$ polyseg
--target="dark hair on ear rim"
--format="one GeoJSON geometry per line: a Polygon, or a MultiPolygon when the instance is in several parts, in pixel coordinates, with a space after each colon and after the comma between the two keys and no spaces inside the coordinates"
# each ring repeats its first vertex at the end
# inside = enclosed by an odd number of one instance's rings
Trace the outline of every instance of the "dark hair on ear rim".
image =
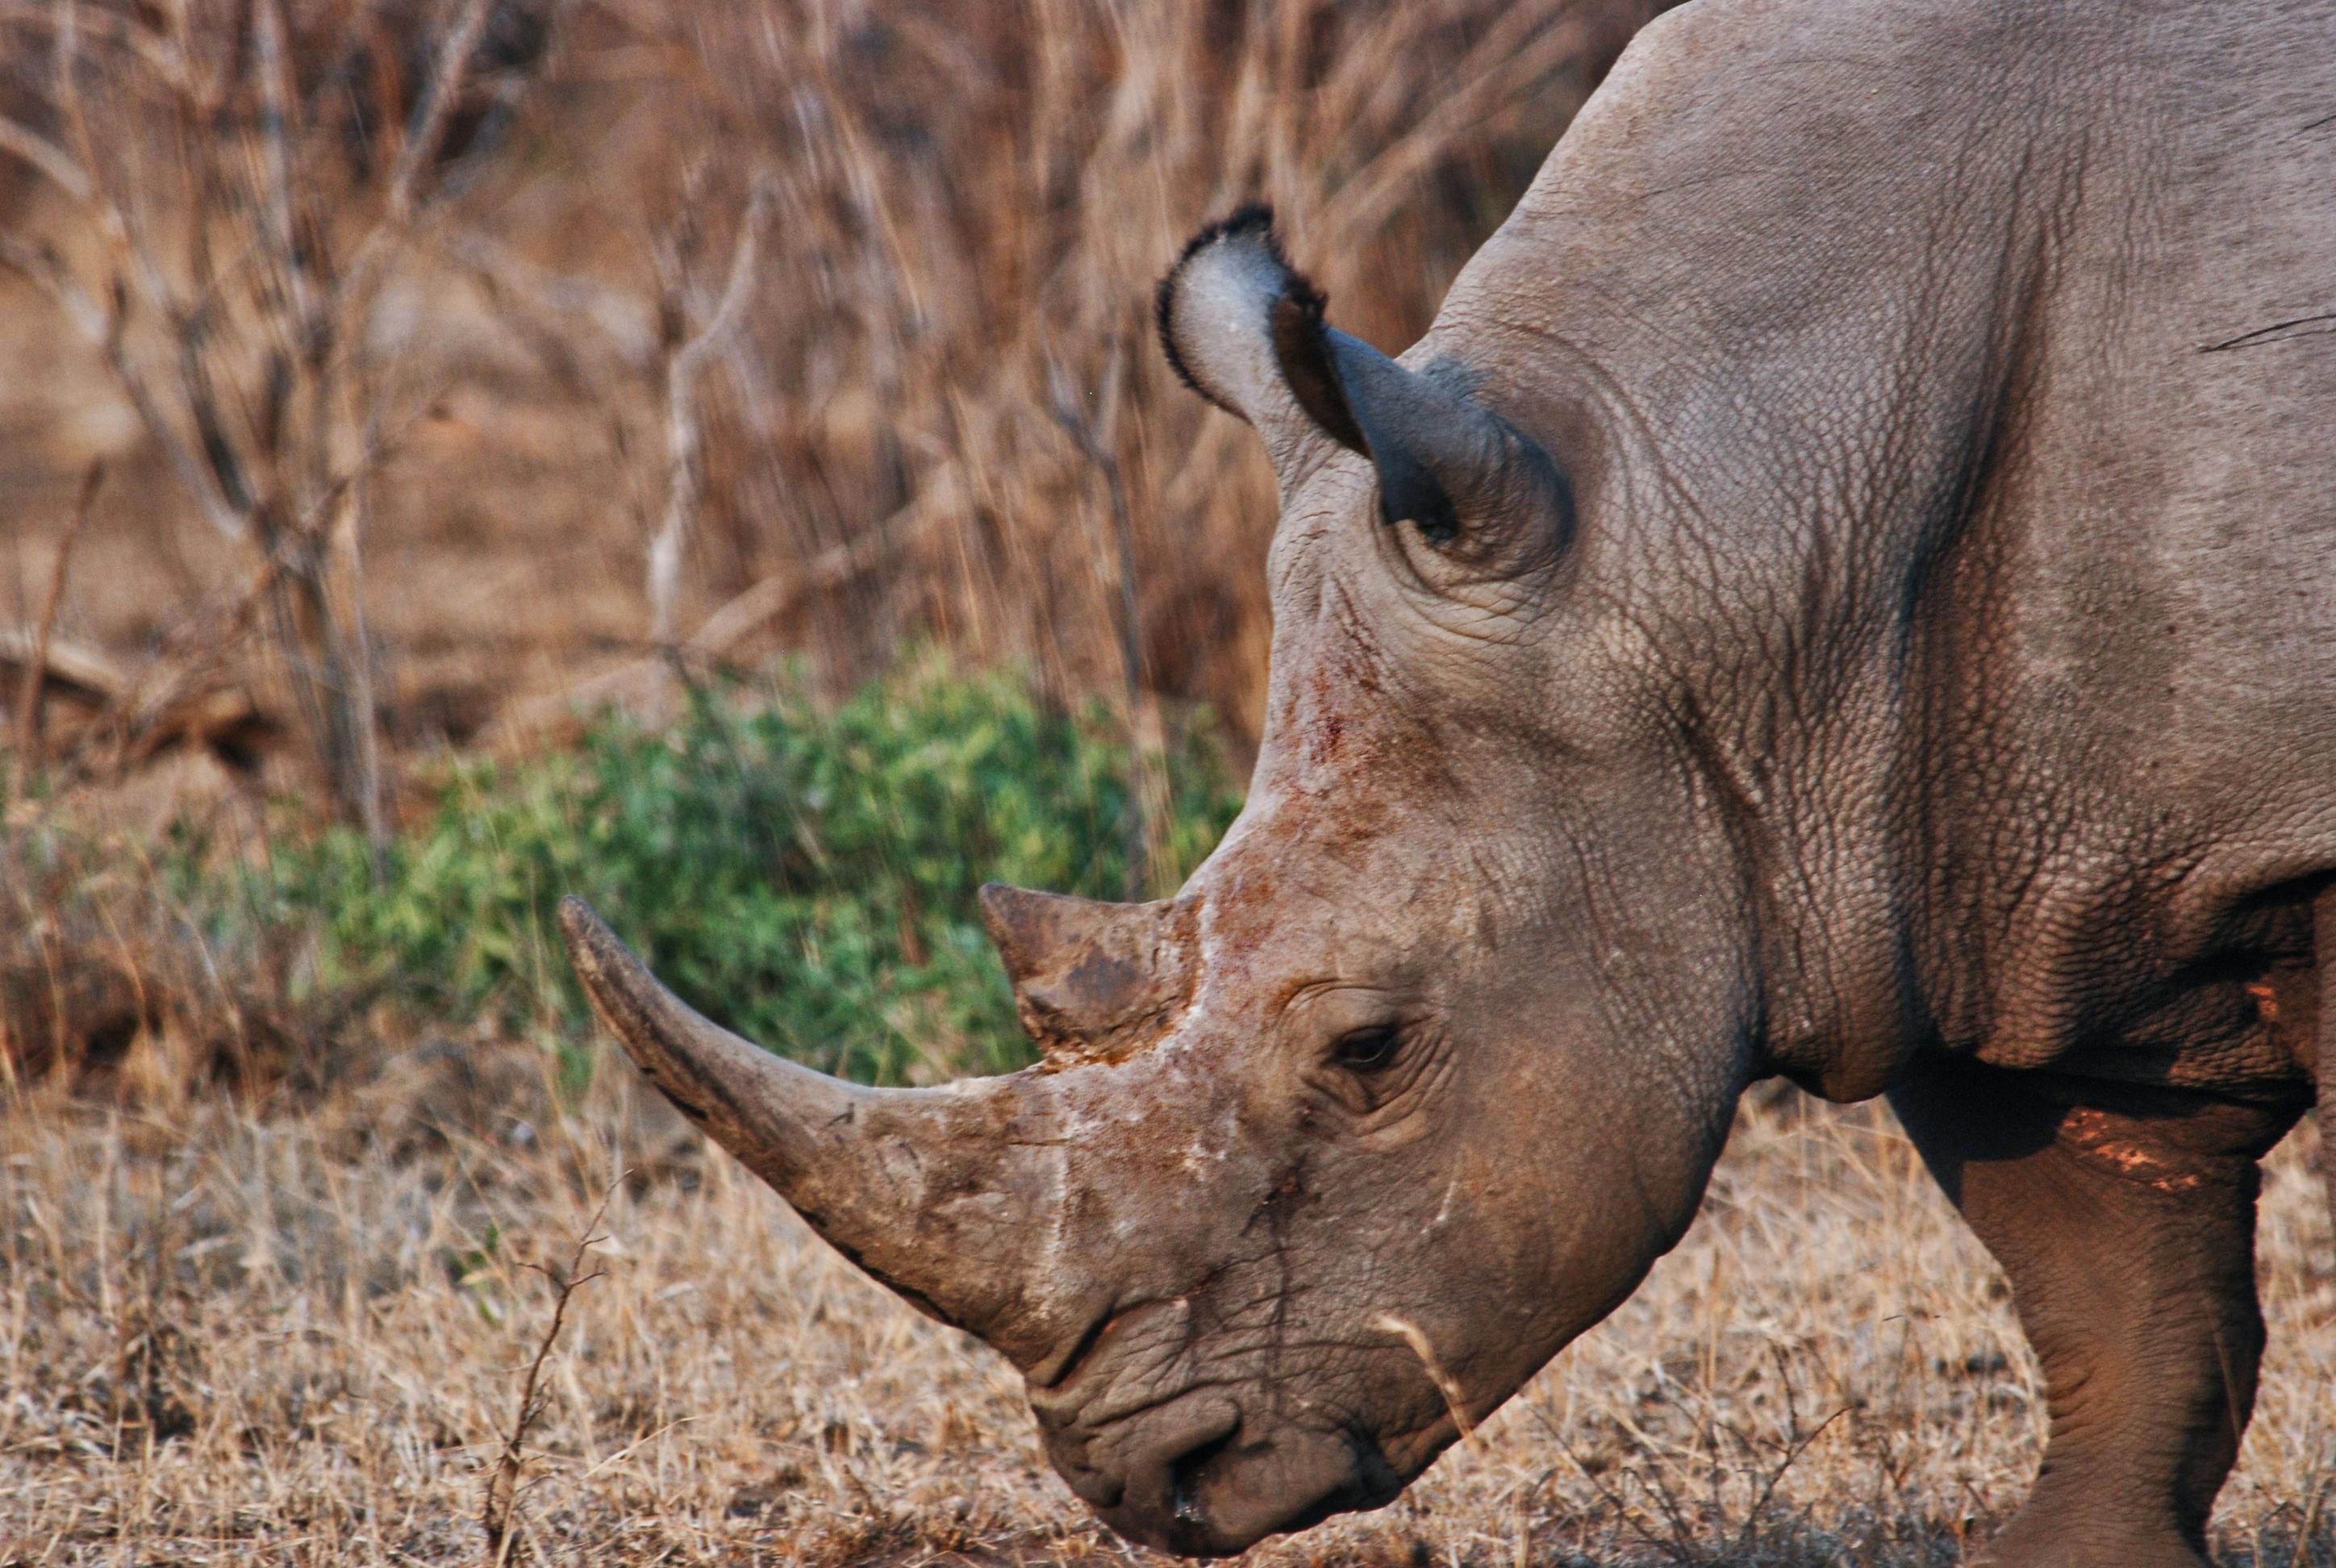
{"type": "Polygon", "coordinates": [[[1187,264],[1202,250],[1222,239],[1257,235],[1277,268],[1295,280],[1297,287],[1310,295],[1316,292],[1287,260],[1273,229],[1273,209],[1267,203],[1252,201],[1244,203],[1222,219],[1205,225],[1184,244],[1175,261],[1155,286],[1153,306],[1155,330],[1166,359],[1180,382],[1206,401],[1231,413],[1241,414],[1205,386],[1193,374],[1177,347],[1171,327],[1176,282],[1187,264]]]}

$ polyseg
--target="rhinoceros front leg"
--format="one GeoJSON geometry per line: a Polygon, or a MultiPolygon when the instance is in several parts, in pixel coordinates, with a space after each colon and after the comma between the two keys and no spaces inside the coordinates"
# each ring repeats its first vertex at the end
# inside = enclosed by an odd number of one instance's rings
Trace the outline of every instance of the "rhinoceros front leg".
{"type": "Polygon", "coordinates": [[[2035,1076],[1949,1062],[1921,1068],[1890,1097],[1932,1171],[2004,1270],[2046,1379],[2050,1429],[2039,1475],[2027,1503],[1994,1541],[1985,1560],[2002,1568],[2193,1568],[2203,1562],[2207,1514],[2234,1462],[2252,1407],[2263,1335],[2253,1271],[2258,1159],[2294,1120],[2294,1114],[2208,1100],[2110,1109],[2049,1093],[2035,1076]]]}

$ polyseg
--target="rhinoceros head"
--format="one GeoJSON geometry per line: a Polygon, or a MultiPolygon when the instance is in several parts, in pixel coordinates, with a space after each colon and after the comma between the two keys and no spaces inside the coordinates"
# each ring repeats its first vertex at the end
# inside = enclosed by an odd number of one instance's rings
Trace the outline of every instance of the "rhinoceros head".
{"type": "Polygon", "coordinates": [[[1161,287],[1162,333],[1181,374],[1262,435],[1280,477],[1284,511],[1271,556],[1276,626],[1267,726],[1247,807],[1221,846],[1173,900],[1126,907],[992,887],[984,910],[1044,1064],[1012,1076],[920,1090],[855,1088],[782,1060],[712,1026],[669,995],[580,903],[564,911],[572,954],[600,1012],[656,1084],[857,1263],[930,1313],[984,1338],[1023,1370],[1051,1458],[1075,1491],[1126,1535],[1187,1554],[1222,1554],[1340,1510],[1379,1505],[1630,1290],[1689,1222],[1747,1072],[1748,991],[1737,872],[1696,822],[1689,782],[1655,735],[1677,728],[1606,677],[1611,608],[1580,603],[1602,454],[1589,442],[1558,460],[1576,416],[1485,365],[1448,355],[1411,369],[1323,325],[1321,297],[1284,263],[1262,213],[1247,213],[1199,237],[1161,287]]]}

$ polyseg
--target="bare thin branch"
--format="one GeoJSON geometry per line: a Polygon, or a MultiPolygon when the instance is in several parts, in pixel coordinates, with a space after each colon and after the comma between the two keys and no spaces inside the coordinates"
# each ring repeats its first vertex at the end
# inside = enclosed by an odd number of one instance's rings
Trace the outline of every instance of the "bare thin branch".
{"type": "Polygon", "coordinates": [[[10,153],[39,172],[77,202],[88,204],[95,198],[95,185],[88,171],[59,145],[13,119],[0,115],[0,151],[10,153]]]}
{"type": "Polygon", "coordinates": [[[60,116],[73,138],[72,153],[83,169],[94,174],[96,168],[94,146],[87,135],[87,123],[81,104],[79,73],[82,17],[78,0],[64,0],[58,9],[58,19],[52,43],[52,88],[60,116]]]}
{"type": "Polygon", "coordinates": [[[249,532],[248,514],[232,503],[212,472],[178,433],[141,370],[126,355],[117,334],[110,336],[103,346],[108,367],[139,414],[143,429],[162,451],[174,473],[215,531],[229,541],[241,541],[249,532]]]}
{"type": "Polygon", "coordinates": [[[112,330],[112,314],[78,281],[47,245],[34,245],[11,230],[0,228],[0,265],[15,271],[50,297],[81,335],[93,346],[102,347],[112,330]]]}
{"type": "Polygon", "coordinates": [[[411,217],[419,175],[436,153],[467,75],[469,63],[489,15],[488,0],[468,0],[439,50],[431,81],[417,109],[390,177],[386,206],[390,223],[402,227],[411,217]]]}
{"type": "Polygon", "coordinates": [[[700,434],[696,408],[696,387],[706,362],[726,345],[740,323],[759,267],[763,236],[774,198],[774,185],[768,178],[758,178],[740,223],[723,293],[706,324],[672,354],[667,370],[667,480],[665,514],[648,549],[647,587],[651,611],[651,638],[659,645],[672,644],[682,558],[696,518],[700,478],[700,434]]]}
{"type": "Polygon", "coordinates": [[[364,300],[386,251],[414,226],[421,175],[442,142],[468,71],[469,62],[489,15],[487,0],[469,0],[437,53],[433,73],[411,120],[388,178],[380,217],[337,270],[343,301],[364,300]]]}
{"type": "Polygon", "coordinates": [[[172,57],[148,31],[126,16],[114,15],[103,9],[83,15],[77,7],[62,6],[54,0],[0,0],[0,19],[16,26],[48,29],[54,34],[70,26],[87,32],[108,43],[126,48],[150,67],[166,71],[172,63],[172,57]]]}
{"type": "Polygon", "coordinates": [[[594,328],[626,368],[638,372],[654,365],[657,350],[655,312],[638,294],[605,284],[586,275],[550,268],[523,256],[494,236],[476,229],[464,229],[448,238],[445,248],[454,260],[471,270],[501,298],[521,303],[539,312],[579,319],[594,328]]]}
{"type": "Polygon", "coordinates": [[[93,461],[85,471],[68,524],[60,537],[34,628],[31,648],[20,677],[15,706],[16,773],[10,793],[14,796],[42,766],[44,745],[42,717],[51,643],[72,557],[87,523],[106,470],[102,458],[93,461]]]}
{"type": "MultiPolygon", "coordinates": [[[[55,10],[51,71],[51,102],[63,126],[72,157],[87,184],[86,193],[80,199],[91,212],[116,277],[126,279],[141,307],[166,320],[173,315],[172,293],[133,206],[117,197],[90,128],[81,90],[81,52],[83,18],[77,0],[68,0],[55,10]]],[[[180,90],[184,73],[163,73],[174,91],[180,90]]],[[[153,56],[141,51],[151,63],[153,56]]]]}
{"type": "Polygon", "coordinates": [[[295,532],[305,534],[325,527],[335,509],[339,507],[353,489],[372,476],[396,452],[412,431],[431,416],[440,393],[420,398],[394,425],[384,425],[377,407],[361,401],[368,413],[358,451],[352,460],[331,473],[296,520],[295,532]]]}
{"type": "Polygon", "coordinates": [[[298,241],[293,212],[291,159],[288,145],[291,102],[284,24],[279,0],[259,0],[254,11],[254,33],[262,108],[261,121],[266,182],[264,196],[269,238],[301,345],[293,346],[296,354],[317,327],[318,306],[298,241]]]}
{"type": "Polygon", "coordinates": [[[583,1265],[589,1250],[605,1239],[597,1232],[623,1175],[607,1190],[577,1242],[566,1267],[560,1274],[536,1265],[555,1288],[554,1310],[524,1375],[513,1422],[490,1475],[481,1519],[487,1540],[489,1568],[502,1568],[516,1559],[518,1541],[512,1532],[526,1461],[523,1444],[543,1407],[539,1387],[543,1368],[561,1332],[568,1309],[576,1291],[607,1271],[598,1267],[586,1273],[583,1265]]]}
{"type": "Polygon", "coordinates": [[[92,297],[48,250],[30,245],[13,233],[0,229],[0,264],[17,271],[51,297],[83,336],[98,351],[141,419],[141,424],[212,527],[228,539],[240,541],[248,531],[248,520],[229,500],[205,465],[176,431],[144,372],[127,354],[116,313],[92,297]]]}

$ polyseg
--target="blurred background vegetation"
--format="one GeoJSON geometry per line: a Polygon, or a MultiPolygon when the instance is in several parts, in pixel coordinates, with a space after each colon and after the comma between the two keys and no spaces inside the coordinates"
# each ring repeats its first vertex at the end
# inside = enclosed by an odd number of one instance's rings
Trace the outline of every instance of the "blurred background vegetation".
{"type": "Polygon", "coordinates": [[[1149,336],[1149,288],[1190,230],[1244,199],[1267,198],[1345,326],[1393,349],[1412,338],[1654,0],[0,0],[0,1068],[112,1072],[134,1047],[260,1084],[325,1080],[432,1032],[487,1033],[569,1049],[585,1027],[544,919],[560,891],[589,892],[694,1000],[780,1047],[862,1076],[910,1081],[1020,1059],[970,892],[989,877],[1118,898],[1168,891],[1223,827],[1253,745],[1266,661],[1271,479],[1246,431],[1174,385],[1149,336]]]}
{"type": "MultiPolygon", "coordinates": [[[[299,841],[212,896],[219,940],[239,930],[297,933],[304,992],[392,997],[423,1018],[473,1017],[566,1043],[582,1037],[587,1009],[564,958],[546,942],[558,897],[573,891],[616,912],[671,985],[751,1037],[825,1068],[875,1081],[930,1081],[937,1069],[1003,1071],[1030,1059],[976,908],[975,890],[988,879],[1114,899],[1144,876],[1127,838],[1126,750],[1105,709],[1048,710],[1012,677],[954,677],[929,659],[823,709],[788,687],[693,693],[686,714],[660,734],[614,715],[591,726],[578,751],[503,765],[480,760],[449,767],[425,815],[377,857],[361,834],[341,828],[299,841]]],[[[1231,819],[1239,797],[1202,724],[1177,737],[1166,831],[1172,864],[1195,865],[1231,819]]]]}

